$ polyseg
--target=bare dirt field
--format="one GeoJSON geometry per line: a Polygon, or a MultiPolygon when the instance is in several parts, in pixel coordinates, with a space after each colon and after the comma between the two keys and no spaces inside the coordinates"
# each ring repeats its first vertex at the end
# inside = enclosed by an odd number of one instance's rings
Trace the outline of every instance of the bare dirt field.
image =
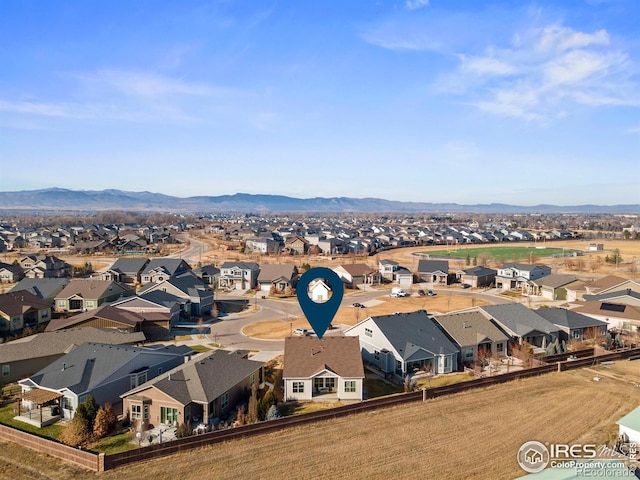
{"type": "Polygon", "coordinates": [[[200,480],[204,478],[349,478],[355,479],[384,478],[508,479],[525,475],[516,462],[517,449],[526,441],[610,444],[618,434],[615,421],[637,406],[640,399],[640,388],[628,383],[606,378],[595,382],[591,371],[578,370],[541,376],[408,405],[388,408],[212,446],[134,465],[97,475],[32,452],[10,443],[0,443],[0,478],[23,479],[100,479],[142,478],[200,480]]]}
{"type": "MultiPolygon", "coordinates": [[[[334,325],[354,325],[358,322],[370,316],[391,314],[395,312],[411,312],[421,309],[426,310],[430,313],[444,313],[474,306],[486,305],[490,302],[468,296],[458,295],[452,292],[442,293],[432,297],[428,296],[414,296],[402,298],[391,298],[387,296],[382,296],[377,299],[378,304],[366,308],[344,307],[340,308],[333,320],[334,325]]],[[[281,339],[291,335],[291,331],[296,328],[309,328],[309,324],[304,317],[285,319],[276,319],[259,322],[246,326],[242,331],[245,335],[262,339],[281,339]]]]}

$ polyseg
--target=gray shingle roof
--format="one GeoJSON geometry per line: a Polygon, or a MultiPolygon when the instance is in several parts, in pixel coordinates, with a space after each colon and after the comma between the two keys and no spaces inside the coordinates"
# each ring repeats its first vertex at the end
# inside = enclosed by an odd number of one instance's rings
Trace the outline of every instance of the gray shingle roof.
{"type": "Polygon", "coordinates": [[[69,280],[65,278],[25,278],[21,280],[13,287],[11,291],[26,290],[43,299],[53,299],[69,282],[69,280]]]}
{"type": "Polygon", "coordinates": [[[449,262],[446,260],[419,260],[418,265],[418,272],[423,273],[428,273],[440,271],[446,273],[448,272],[449,268],[449,262]]]}
{"type": "Polygon", "coordinates": [[[151,386],[169,396],[184,405],[193,402],[208,403],[214,400],[264,365],[262,362],[258,362],[245,358],[244,354],[222,350],[215,350],[197,356],[192,360],[171,370],[128,392],[124,395],[134,394],[151,386]]]}
{"type": "Polygon", "coordinates": [[[518,303],[484,306],[478,308],[487,313],[497,322],[511,331],[517,336],[524,337],[536,332],[553,334],[557,334],[558,328],[550,322],[533,311],[518,303]]]}
{"type": "Polygon", "coordinates": [[[84,343],[93,342],[108,344],[134,344],[146,341],[145,335],[141,332],[125,333],[115,329],[102,329],[94,327],[76,328],[49,332],[45,332],[29,336],[0,345],[0,363],[5,363],[66,353],[84,343]]]}
{"type": "Polygon", "coordinates": [[[595,319],[570,310],[552,307],[550,308],[541,308],[535,311],[536,313],[555,325],[574,329],[596,327],[607,327],[607,322],[595,319]]]}
{"type": "Polygon", "coordinates": [[[488,340],[495,342],[507,341],[508,337],[479,311],[467,312],[436,316],[435,319],[456,342],[460,346],[469,346],[478,344],[488,340]]]}
{"type": "Polygon", "coordinates": [[[165,361],[167,356],[184,356],[184,348],[169,346],[160,351],[148,348],[96,343],[85,343],[65,355],[30,377],[33,382],[42,387],[57,390],[67,388],[77,394],[89,391],[110,376],[118,369],[123,367],[139,355],[148,355],[151,364],[155,355],[159,362],[165,361]]]}
{"type": "Polygon", "coordinates": [[[413,347],[417,346],[435,355],[459,352],[458,348],[450,341],[437,324],[423,309],[410,313],[403,313],[370,317],[401,356],[406,360],[411,356],[413,347]]]}
{"type": "Polygon", "coordinates": [[[136,274],[142,271],[145,266],[149,263],[149,259],[145,258],[131,258],[123,257],[116,260],[111,267],[111,270],[126,274],[136,274]]]}

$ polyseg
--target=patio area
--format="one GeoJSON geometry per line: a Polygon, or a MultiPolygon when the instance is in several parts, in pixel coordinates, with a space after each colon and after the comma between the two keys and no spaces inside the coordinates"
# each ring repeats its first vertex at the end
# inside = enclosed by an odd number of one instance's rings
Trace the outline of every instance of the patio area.
{"type": "Polygon", "coordinates": [[[17,415],[13,419],[41,428],[53,424],[62,419],[61,399],[63,395],[57,392],[39,389],[34,389],[21,393],[18,397],[14,411],[17,415]]]}

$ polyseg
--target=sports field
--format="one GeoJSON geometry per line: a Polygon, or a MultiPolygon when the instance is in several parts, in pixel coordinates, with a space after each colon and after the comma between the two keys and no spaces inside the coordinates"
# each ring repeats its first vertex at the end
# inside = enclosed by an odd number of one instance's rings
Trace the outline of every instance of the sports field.
{"type": "Polygon", "coordinates": [[[550,247],[504,246],[504,244],[498,246],[491,246],[467,248],[461,248],[442,250],[430,250],[419,253],[433,257],[462,258],[478,258],[483,256],[488,260],[513,261],[529,261],[538,258],[568,255],[579,251],[574,249],[550,247]]]}

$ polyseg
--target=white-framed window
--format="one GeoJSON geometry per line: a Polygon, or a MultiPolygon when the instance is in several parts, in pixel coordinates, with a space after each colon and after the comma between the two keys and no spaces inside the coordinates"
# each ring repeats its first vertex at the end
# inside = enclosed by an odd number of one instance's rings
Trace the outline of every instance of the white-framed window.
{"type": "Polygon", "coordinates": [[[472,358],[474,354],[474,350],[473,347],[469,347],[465,349],[465,358],[472,358]]]}
{"type": "Polygon", "coordinates": [[[147,380],[147,374],[148,370],[146,370],[142,372],[137,372],[130,375],[130,388],[132,389],[146,382],[147,380]]]}
{"type": "Polygon", "coordinates": [[[372,333],[373,333],[371,329],[367,328],[365,328],[365,336],[371,337],[373,336],[372,333]]]}
{"type": "Polygon", "coordinates": [[[45,310],[41,311],[41,318],[48,318],[49,314],[48,310],[45,310]]]}
{"type": "Polygon", "coordinates": [[[150,418],[150,411],[148,403],[143,406],[143,417],[145,420],[150,418]]]}
{"type": "Polygon", "coordinates": [[[504,350],[504,343],[501,342],[496,344],[497,350],[497,352],[502,353],[504,350]]]}
{"type": "Polygon", "coordinates": [[[249,383],[252,384],[255,382],[255,375],[254,373],[250,375],[249,379],[249,383]]]}
{"type": "Polygon", "coordinates": [[[229,406],[229,394],[230,393],[226,392],[221,396],[221,409],[224,409],[229,406]]]}
{"type": "Polygon", "coordinates": [[[5,376],[9,376],[10,372],[10,365],[6,364],[5,364],[3,365],[2,366],[2,376],[5,377],[5,376]]]}
{"type": "Polygon", "coordinates": [[[451,357],[449,356],[445,356],[444,359],[444,369],[447,370],[451,368],[451,357]]]}
{"type": "Polygon", "coordinates": [[[352,380],[346,380],[345,383],[344,388],[345,392],[356,392],[356,381],[352,380]]]}
{"type": "Polygon", "coordinates": [[[292,392],[295,393],[304,393],[304,382],[300,381],[295,381],[293,382],[292,383],[292,392]]]}
{"type": "Polygon", "coordinates": [[[142,418],[142,405],[138,404],[132,404],[131,407],[131,418],[134,419],[138,419],[142,418]]]}
{"type": "Polygon", "coordinates": [[[67,397],[63,397],[63,409],[68,410],[72,410],[73,408],[72,402],[71,398],[67,397]]]}

